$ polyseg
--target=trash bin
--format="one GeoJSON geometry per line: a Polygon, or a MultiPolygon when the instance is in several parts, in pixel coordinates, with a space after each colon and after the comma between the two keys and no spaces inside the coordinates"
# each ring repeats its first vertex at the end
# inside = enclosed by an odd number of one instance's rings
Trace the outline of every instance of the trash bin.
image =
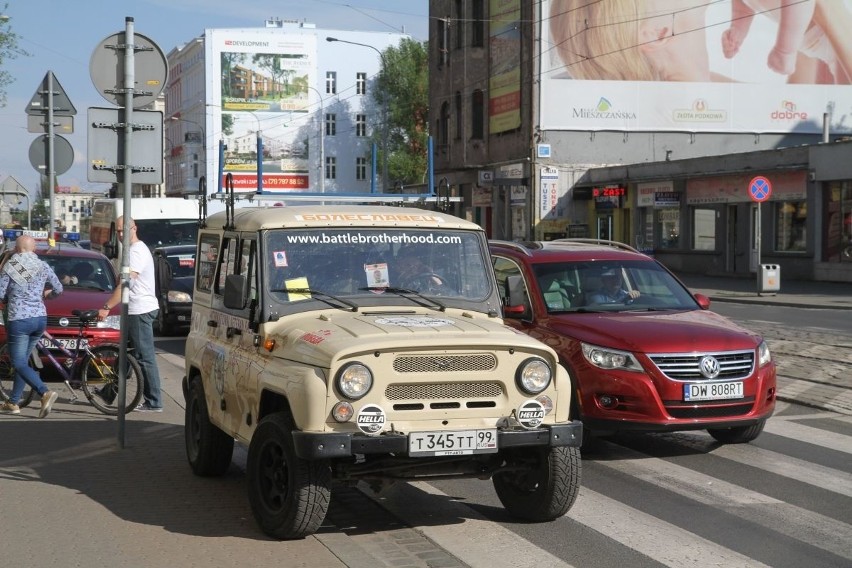
{"type": "Polygon", "coordinates": [[[771,292],[778,292],[780,289],[780,266],[776,264],[762,264],[759,266],[758,279],[758,293],[771,292]]]}

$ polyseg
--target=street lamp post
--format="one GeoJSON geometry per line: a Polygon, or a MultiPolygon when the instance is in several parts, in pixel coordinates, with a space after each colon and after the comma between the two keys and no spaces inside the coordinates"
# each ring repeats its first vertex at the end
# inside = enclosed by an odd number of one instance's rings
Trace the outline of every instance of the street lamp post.
{"type": "Polygon", "coordinates": [[[307,87],[315,92],[319,98],[320,102],[319,121],[319,165],[318,170],[319,174],[320,192],[324,193],[325,168],[324,137],[325,126],[324,107],[324,101],[321,92],[314,87],[308,85],[307,87]]]}
{"type": "MultiPolygon", "coordinates": [[[[383,159],[383,178],[382,183],[383,191],[387,190],[388,180],[388,115],[388,106],[387,99],[385,96],[382,109],[383,119],[382,133],[383,159]]],[[[386,62],[384,53],[372,45],[345,40],[333,37],[326,37],[326,42],[339,42],[359,46],[366,47],[376,51],[380,58],[382,65],[382,69],[386,68],[386,62]]]]}

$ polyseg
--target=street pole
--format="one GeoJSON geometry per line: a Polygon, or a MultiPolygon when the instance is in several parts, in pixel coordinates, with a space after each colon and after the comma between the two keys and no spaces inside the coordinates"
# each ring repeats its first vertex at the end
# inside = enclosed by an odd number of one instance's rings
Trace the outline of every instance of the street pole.
{"type": "MultiPolygon", "coordinates": [[[[382,188],[384,193],[388,187],[388,106],[387,97],[384,97],[382,107],[382,145],[383,149],[382,164],[383,171],[382,188]]],[[[385,71],[387,65],[386,64],[384,53],[372,45],[345,40],[333,37],[326,37],[326,42],[339,42],[368,48],[376,51],[379,56],[382,66],[380,73],[385,71]]]]}
{"type": "Polygon", "coordinates": [[[319,121],[319,165],[318,169],[319,179],[320,193],[324,193],[325,189],[325,170],[324,135],[325,127],[324,104],[324,100],[319,90],[309,85],[307,87],[316,93],[320,100],[319,121]]]}

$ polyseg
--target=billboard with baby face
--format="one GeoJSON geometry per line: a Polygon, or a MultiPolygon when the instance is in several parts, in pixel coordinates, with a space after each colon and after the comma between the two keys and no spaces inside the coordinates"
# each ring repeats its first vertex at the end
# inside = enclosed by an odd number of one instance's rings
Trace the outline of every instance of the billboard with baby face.
{"type": "Polygon", "coordinates": [[[542,129],[725,132],[821,133],[826,115],[833,134],[852,133],[852,37],[843,30],[852,29],[852,1],[733,0],[713,3],[705,0],[543,0],[542,5],[541,84],[542,129]]]}

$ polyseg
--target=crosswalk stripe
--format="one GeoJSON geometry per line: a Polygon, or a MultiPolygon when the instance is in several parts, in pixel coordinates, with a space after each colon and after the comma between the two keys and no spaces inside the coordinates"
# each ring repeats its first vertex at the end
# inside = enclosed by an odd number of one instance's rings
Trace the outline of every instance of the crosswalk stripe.
{"type": "MultiPolygon", "coordinates": [[[[473,568],[493,568],[497,558],[500,566],[533,566],[537,568],[573,568],[558,557],[554,556],[513,532],[500,526],[466,505],[453,500],[449,496],[425,482],[415,481],[391,486],[382,493],[381,505],[432,540],[445,550],[473,568]],[[462,520],[462,526],[457,523],[435,523],[434,518],[462,520]]],[[[372,495],[372,491],[364,490],[368,495],[372,495]]]]}
{"type": "Polygon", "coordinates": [[[852,437],[845,435],[805,425],[789,420],[775,420],[771,419],[767,421],[764,431],[765,432],[790,438],[833,450],[852,454],[852,437]]]}
{"type": "Polygon", "coordinates": [[[666,566],[679,568],[685,566],[724,566],[728,568],[760,568],[767,566],[736,552],[714,543],[695,534],[584,487],[569,514],[571,518],[632,549],[666,566]],[[665,535],[665,546],[661,545],[657,535],[665,535]]]}
{"type": "Polygon", "coordinates": [[[705,474],[614,444],[608,444],[607,450],[608,460],[596,463],[600,466],[610,468],[703,504],[722,509],[729,513],[800,541],[845,557],[852,557],[852,525],[822,515],[705,474]]]}

